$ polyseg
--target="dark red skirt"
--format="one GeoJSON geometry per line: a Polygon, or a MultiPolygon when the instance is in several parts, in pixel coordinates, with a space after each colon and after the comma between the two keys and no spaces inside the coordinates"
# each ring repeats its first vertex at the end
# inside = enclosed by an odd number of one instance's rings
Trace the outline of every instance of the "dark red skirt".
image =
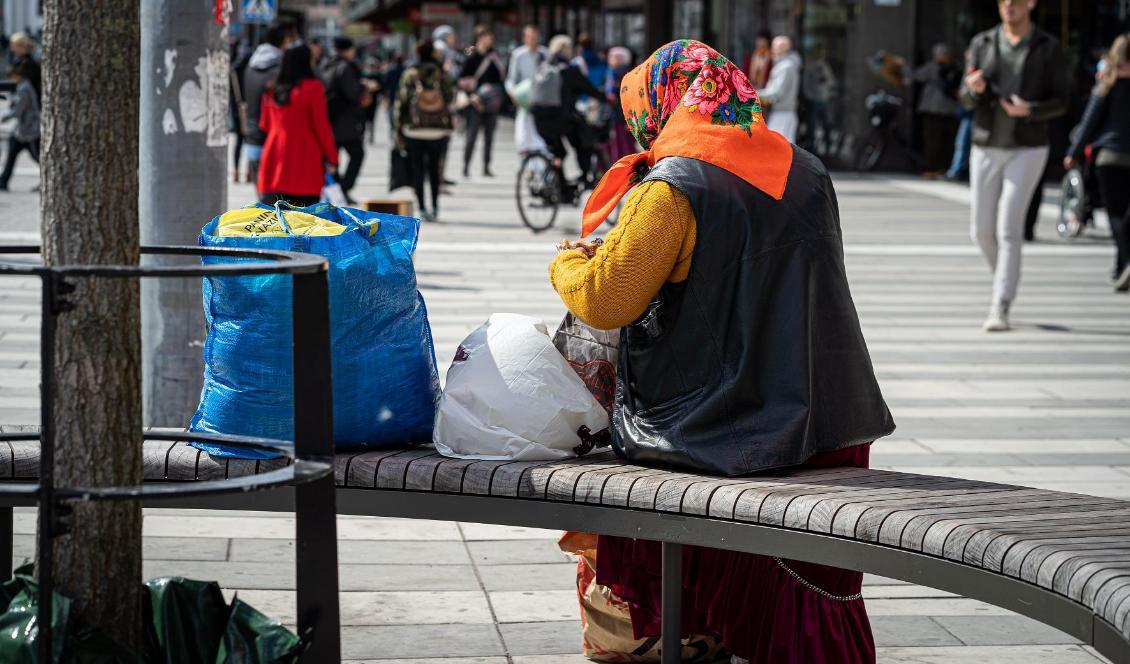
{"type": "MultiPolygon", "coordinates": [[[[755,664],[869,664],[876,661],[875,646],[863,599],[846,599],[860,593],[863,573],[791,560],[777,560],[771,557],[692,546],[684,546],[684,599],[682,625],[684,635],[701,634],[717,636],[730,652],[755,664]],[[809,584],[828,593],[832,598],[803,585],[789,570],[809,584]]],[[[597,547],[597,582],[610,588],[629,604],[635,638],[659,637],[661,629],[661,547],[657,542],[600,536],[597,547]]],[[[869,467],[869,443],[813,457],[803,467],[869,467]]]]}

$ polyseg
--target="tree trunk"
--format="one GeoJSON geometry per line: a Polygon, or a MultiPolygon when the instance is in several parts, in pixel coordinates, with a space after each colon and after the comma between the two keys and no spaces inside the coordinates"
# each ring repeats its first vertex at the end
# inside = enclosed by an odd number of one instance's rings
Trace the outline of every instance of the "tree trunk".
{"type": "MultiPolygon", "coordinates": [[[[44,16],[41,210],[44,259],[47,264],[137,264],[139,259],[138,184],[139,60],[139,0],[44,0],[44,16]]],[[[139,286],[136,279],[77,277],[69,279],[77,289],[66,297],[76,308],[58,315],[54,352],[56,396],[50,417],[55,426],[55,470],[57,487],[139,485],[141,481],[141,395],[139,286]]],[[[74,599],[80,626],[100,628],[120,643],[137,648],[141,641],[141,506],[137,503],[76,503],[71,530],[55,539],[52,550],[57,591],[74,599]]]]}

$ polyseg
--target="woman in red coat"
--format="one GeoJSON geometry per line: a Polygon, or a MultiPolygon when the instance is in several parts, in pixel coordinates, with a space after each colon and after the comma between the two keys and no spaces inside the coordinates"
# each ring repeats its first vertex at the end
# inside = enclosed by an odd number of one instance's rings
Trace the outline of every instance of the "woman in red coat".
{"type": "Polygon", "coordinates": [[[338,151],[332,134],[324,88],[314,73],[310,48],[302,44],[285,50],[276,83],[263,97],[260,127],[267,135],[262,154],[257,185],[261,202],[272,205],[280,199],[301,208],[319,201],[326,173],[332,173],[336,168],[338,151]]]}

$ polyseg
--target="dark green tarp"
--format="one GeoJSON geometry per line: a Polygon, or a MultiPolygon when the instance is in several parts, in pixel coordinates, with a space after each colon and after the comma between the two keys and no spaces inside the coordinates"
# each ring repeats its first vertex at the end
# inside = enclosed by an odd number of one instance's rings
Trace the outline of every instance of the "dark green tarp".
{"type": "MultiPolygon", "coordinates": [[[[296,661],[303,645],[293,633],[236,598],[230,603],[226,602],[218,584],[175,577],[159,577],[146,582],[145,640],[144,653],[138,654],[113,642],[100,632],[76,630],[70,619],[71,601],[55,592],[53,604],[54,660],[77,664],[282,664],[296,661]]],[[[29,575],[17,573],[14,578],[0,585],[0,660],[6,664],[43,664],[37,657],[37,584],[29,575]]]]}

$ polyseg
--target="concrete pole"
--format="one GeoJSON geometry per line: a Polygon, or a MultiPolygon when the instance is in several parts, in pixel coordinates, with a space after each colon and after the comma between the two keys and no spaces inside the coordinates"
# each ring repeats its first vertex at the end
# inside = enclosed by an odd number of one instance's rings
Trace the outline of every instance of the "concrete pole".
{"type": "MultiPolygon", "coordinates": [[[[227,208],[227,175],[229,57],[225,26],[214,23],[214,0],[146,0],[141,3],[140,148],[140,236],[142,244],[195,245],[202,225],[227,208]]],[[[149,279],[142,282],[143,371],[144,425],[185,427],[198,402],[202,378],[202,350],[206,334],[199,282],[186,279],[149,279]]]]}

